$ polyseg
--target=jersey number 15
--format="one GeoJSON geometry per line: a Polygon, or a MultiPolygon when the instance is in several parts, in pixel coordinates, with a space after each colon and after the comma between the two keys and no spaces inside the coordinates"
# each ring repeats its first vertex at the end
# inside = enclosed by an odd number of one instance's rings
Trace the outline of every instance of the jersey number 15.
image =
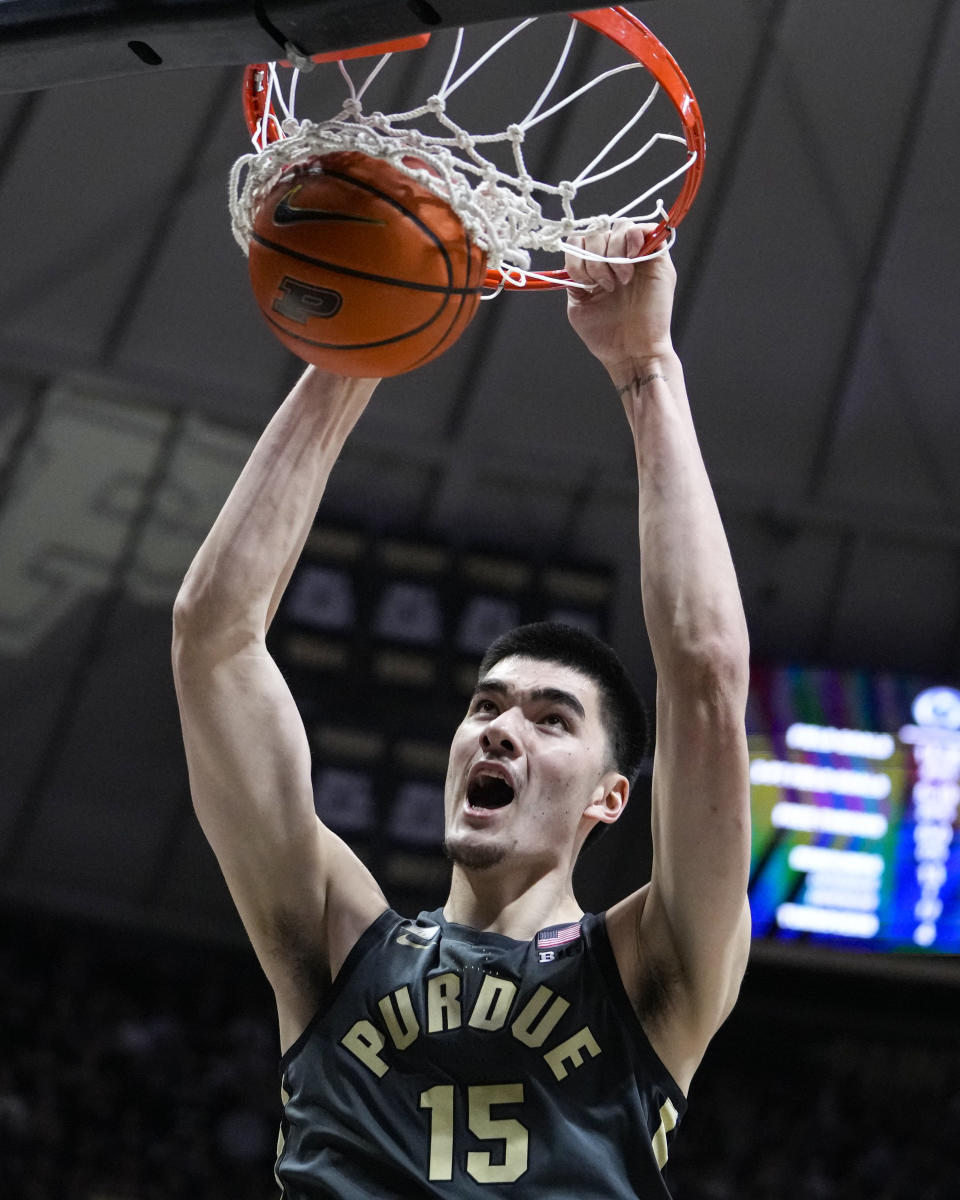
{"type": "MultiPolygon", "coordinates": [[[[515,1118],[495,1118],[490,1111],[497,1105],[523,1103],[524,1087],[522,1083],[512,1084],[476,1085],[467,1087],[467,1126],[472,1133],[482,1140],[502,1142],[504,1148],[496,1157],[502,1161],[494,1162],[493,1151],[469,1151],[466,1156],[466,1173],[479,1183],[507,1183],[515,1181],[527,1170],[529,1143],[527,1128],[515,1118]]],[[[430,1137],[428,1179],[437,1181],[452,1180],[454,1164],[454,1085],[437,1085],[420,1093],[419,1107],[430,1111],[430,1137]]]]}

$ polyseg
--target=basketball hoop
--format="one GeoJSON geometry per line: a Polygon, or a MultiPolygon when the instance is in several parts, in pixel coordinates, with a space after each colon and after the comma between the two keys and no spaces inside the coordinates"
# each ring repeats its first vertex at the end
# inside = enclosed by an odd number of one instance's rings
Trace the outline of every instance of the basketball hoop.
{"type": "Polygon", "coordinates": [[[260,63],[247,67],[243,87],[245,117],[256,150],[236,161],[230,176],[230,204],[234,237],[246,253],[258,206],[287,169],[335,151],[357,151],[383,159],[448,202],[459,215],[469,235],[487,255],[486,299],[504,289],[528,291],[576,286],[564,271],[533,269],[532,252],[570,253],[589,258],[604,258],[567,243],[568,239],[608,230],[617,218],[654,225],[637,260],[606,258],[611,262],[638,261],[667,251],[699,188],[704,166],[705,136],[698,103],[680,67],[658,39],[624,7],[570,13],[572,21],[556,66],[527,115],[498,133],[471,134],[450,115],[450,97],[508,43],[536,24],[536,18],[523,19],[467,67],[461,67],[465,30],[458,30],[452,54],[436,90],[420,106],[401,113],[364,112],[363,97],[395,51],[424,47],[430,35],[289,63],[260,63]],[[571,177],[552,183],[535,180],[527,169],[523,145],[530,131],[564,112],[570,104],[617,77],[640,70],[644,88],[628,120],[612,133],[602,150],[571,177]],[[577,217],[572,206],[582,191],[621,172],[632,174],[654,150],[659,156],[672,147],[678,158],[627,202],[601,215],[577,217]],[[548,104],[567,63],[577,31],[582,25],[604,35],[626,52],[627,62],[604,71],[563,98],[548,104]],[[300,72],[324,61],[340,72],[348,93],[335,117],[317,122],[298,118],[295,110],[300,72]],[[658,96],[666,96],[671,120],[679,121],[678,131],[639,135],[639,144],[612,165],[604,165],[627,135],[638,136],[640,124],[658,96]],[[380,55],[361,84],[355,84],[344,60],[380,55]],[[512,169],[505,169],[487,156],[503,145],[512,169]],[[676,192],[668,206],[663,196],[672,187],[676,192]]]}

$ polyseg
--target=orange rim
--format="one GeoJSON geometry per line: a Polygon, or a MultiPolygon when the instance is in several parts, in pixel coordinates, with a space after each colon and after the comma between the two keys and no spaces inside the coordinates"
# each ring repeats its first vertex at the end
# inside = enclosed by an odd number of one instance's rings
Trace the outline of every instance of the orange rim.
{"type": "MultiPolygon", "coordinates": [[[[655,35],[636,17],[621,5],[594,10],[571,12],[571,17],[614,41],[648,70],[668,95],[680,118],[688,152],[694,159],[685,174],[680,191],[667,214],[644,240],[644,252],[649,253],[660,248],[689,211],[702,180],[706,142],[701,112],[695,96],[680,66],[655,35]]],[[[258,63],[246,67],[243,85],[244,116],[251,136],[255,136],[264,121],[268,64],[258,63]]],[[[569,276],[563,269],[540,272],[542,277],[520,282],[504,280],[498,270],[487,270],[484,287],[530,293],[563,287],[569,276]]],[[[430,33],[315,56],[313,61],[322,62],[423,48],[429,40],[430,33]]],[[[278,119],[271,103],[267,116],[266,141],[271,144],[282,136],[278,119]]]]}
{"type": "MultiPolygon", "coordinates": [[[[700,108],[688,81],[673,56],[639,19],[621,5],[597,10],[572,12],[571,17],[613,40],[647,68],[668,95],[680,117],[688,151],[695,158],[684,176],[681,189],[666,216],[645,239],[643,251],[649,253],[659,249],[688,212],[699,188],[704,168],[705,134],[700,108]]],[[[563,286],[570,277],[565,270],[543,271],[544,278],[529,279],[524,283],[502,280],[498,271],[487,272],[487,287],[519,291],[539,291],[563,286]]]]}

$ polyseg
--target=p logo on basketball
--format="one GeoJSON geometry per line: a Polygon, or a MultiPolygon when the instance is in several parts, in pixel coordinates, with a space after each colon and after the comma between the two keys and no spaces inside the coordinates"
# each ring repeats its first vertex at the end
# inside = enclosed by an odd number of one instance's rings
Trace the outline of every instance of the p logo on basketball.
{"type": "Polygon", "coordinates": [[[305,325],[310,318],[329,319],[336,315],[342,305],[342,295],[332,289],[309,284],[289,276],[284,276],[279,285],[281,295],[274,300],[271,310],[301,325],[305,325]]]}

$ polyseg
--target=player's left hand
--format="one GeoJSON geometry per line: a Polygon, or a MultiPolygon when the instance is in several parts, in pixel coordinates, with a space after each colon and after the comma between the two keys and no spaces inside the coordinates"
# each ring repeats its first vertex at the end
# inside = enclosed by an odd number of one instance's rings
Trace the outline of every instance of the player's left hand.
{"type": "MultiPolygon", "coordinates": [[[[672,352],[670,328],[676,272],[668,254],[636,263],[623,264],[591,261],[567,252],[565,267],[572,280],[588,285],[589,289],[568,288],[568,314],[571,325],[590,350],[614,376],[630,376],[647,361],[672,352]]],[[[635,224],[622,220],[615,223],[609,232],[571,239],[571,243],[602,254],[620,258],[636,257],[642,250],[645,237],[655,226],[635,224]]]]}

